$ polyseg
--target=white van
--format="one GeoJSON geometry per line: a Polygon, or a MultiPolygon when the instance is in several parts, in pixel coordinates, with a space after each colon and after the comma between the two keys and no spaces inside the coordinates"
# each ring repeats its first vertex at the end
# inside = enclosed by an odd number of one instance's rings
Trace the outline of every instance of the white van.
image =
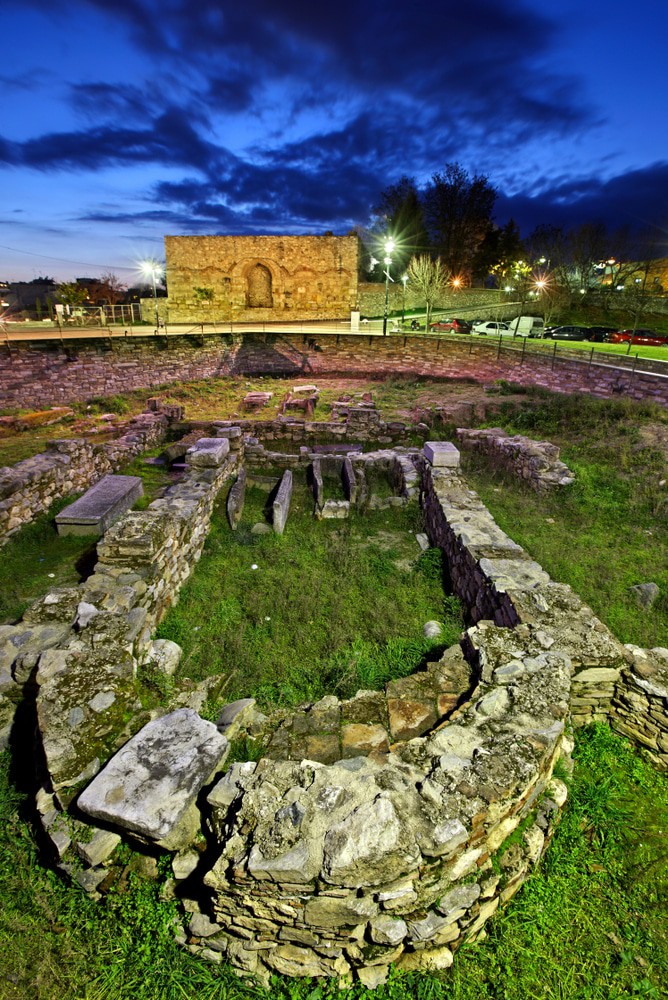
{"type": "Polygon", "coordinates": [[[533,338],[543,338],[544,334],[544,321],[541,317],[527,316],[520,316],[508,322],[510,332],[515,335],[533,338]]]}

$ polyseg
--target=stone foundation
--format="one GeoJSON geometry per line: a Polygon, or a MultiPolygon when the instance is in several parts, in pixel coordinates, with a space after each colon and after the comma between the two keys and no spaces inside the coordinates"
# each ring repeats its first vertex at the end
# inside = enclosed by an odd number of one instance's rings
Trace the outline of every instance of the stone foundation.
{"type": "Polygon", "coordinates": [[[559,460],[559,448],[549,442],[535,441],[522,435],[509,435],[500,428],[482,429],[471,429],[457,428],[457,437],[462,449],[479,452],[492,457],[494,462],[524,481],[537,492],[545,492],[571,483],[575,480],[573,475],[564,463],[559,460]]]}
{"type": "Polygon", "coordinates": [[[0,639],[6,691],[36,684],[39,733],[48,774],[37,804],[62,868],[92,893],[106,879],[120,835],[170,849],[176,886],[188,878],[189,947],[216,962],[223,956],[242,974],[338,977],[374,986],[384,982],[391,963],[402,969],[445,969],[463,940],[476,940],[488,918],[515,893],[546,847],[566,798],[566,787],[551,774],[558,757],[569,752],[567,726],[603,717],[651,749],[658,763],[665,763],[666,706],[665,650],[644,651],[623,647],[568,587],[557,583],[496,525],[456,467],[433,468],[395,455],[406,488],[421,490],[429,539],[444,552],[453,591],[466,603],[472,625],[439,662],[379,692],[361,692],[346,701],[331,698],[265,719],[248,700],[228,707],[215,728],[195,715],[220,679],[177,689],[168,709],[146,713],[137,702],[136,669],[142,661],[178,657],[178,650],[151,644],[150,632],[197,561],[206,535],[212,503],[243,457],[239,448],[209,468],[191,460],[185,479],[143,513],[127,514],[104,538],[95,575],[79,587],[53,591],[32,607],[19,626],[4,627],[0,639]],[[137,760],[151,779],[152,797],[145,805],[134,795],[130,822],[115,808],[116,832],[99,829],[68,808],[74,800],[92,816],[137,785],[137,760]],[[226,740],[246,734],[266,747],[261,760],[235,763],[225,770],[226,740]],[[212,748],[199,770],[184,767],[167,735],[178,719],[180,745],[212,748]],[[172,782],[157,823],[154,794],[161,775],[172,782]],[[112,756],[136,734],[131,750],[112,756]]]}
{"type": "Polygon", "coordinates": [[[83,439],[55,440],[48,443],[46,452],[24,460],[13,466],[0,469],[0,545],[4,544],[11,535],[49,509],[57,499],[86,490],[105,475],[114,472],[128,463],[133,458],[164,440],[169,424],[168,416],[161,412],[143,413],[129,422],[122,435],[110,442],[92,443],[83,439]]]}

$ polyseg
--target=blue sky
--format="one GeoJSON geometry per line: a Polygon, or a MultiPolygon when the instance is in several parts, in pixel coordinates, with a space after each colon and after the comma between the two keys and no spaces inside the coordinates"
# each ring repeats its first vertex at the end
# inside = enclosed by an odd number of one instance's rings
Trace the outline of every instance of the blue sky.
{"type": "Polygon", "coordinates": [[[547,6],[516,0],[415,0],[319,5],[303,0],[186,3],[182,0],[4,0],[2,22],[0,149],[0,279],[23,279],[46,273],[61,279],[111,270],[130,281],[138,258],[162,255],[162,235],[186,233],[344,233],[366,223],[380,191],[406,173],[422,183],[452,160],[488,176],[497,189],[496,222],[515,217],[525,236],[541,221],[567,225],[601,218],[611,227],[663,225],[668,243],[668,7],[663,0],[610,1],[595,5],[565,0],[547,6]]]}

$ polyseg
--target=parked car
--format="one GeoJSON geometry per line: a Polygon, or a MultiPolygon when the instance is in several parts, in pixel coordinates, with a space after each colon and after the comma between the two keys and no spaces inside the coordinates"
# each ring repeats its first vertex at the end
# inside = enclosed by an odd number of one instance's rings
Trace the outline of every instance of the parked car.
{"type": "Polygon", "coordinates": [[[476,334],[485,335],[490,334],[495,335],[504,332],[509,332],[510,329],[507,323],[489,321],[491,322],[483,322],[475,323],[472,327],[472,333],[476,334]]]}
{"type": "Polygon", "coordinates": [[[558,340],[565,340],[582,341],[588,339],[588,332],[586,328],[579,326],[559,326],[546,333],[546,337],[558,340]]]}
{"type": "Polygon", "coordinates": [[[430,325],[430,329],[440,331],[449,331],[459,333],[467,334],[471,332],[471,325],[465,320],[454,318],[456,319],[445,319],[434,322],[430,325]]]}
{"type": "Polygon", "coordinates": [[[509,330],[516,336],[521,336],[533,338],[543,338],[544,334],[544,321],[541,317],[529,316],[519,316],[509,322],[509,330]]]}
{"type": "Polygon", "coordinates": [[[648,329],[638,329],[634,331],[630,330],[617,331],[609,335],[609,343],[627,343],[631,341],[634,344],[649,346],[668,346],[668,335],[662,335],[648,329]]]}
{"type": "Polygon", "coordinates": [[[608,342],[610,335],[616,332],[615,328],[611,328],[599,326],[588,327],[588,340],[591,342],[608,342]]]}

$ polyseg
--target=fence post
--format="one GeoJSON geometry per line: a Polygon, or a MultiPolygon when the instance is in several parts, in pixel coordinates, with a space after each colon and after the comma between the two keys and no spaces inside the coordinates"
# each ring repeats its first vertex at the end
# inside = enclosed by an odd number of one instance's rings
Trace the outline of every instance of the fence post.
{"type": "Polygon", "coordinates": [[[521,363],[523,363],[524,362],[525,354],[526,349],[527,337],[523,337],[523,344],[521,358],[521,363]]]}
{"type": "Polygon", "coordinates": [[[503,335],[499,334],[499,338],[497,352],[497,361],[499,360],[501,352],[502,340],[502,336],[503,335]]]}

